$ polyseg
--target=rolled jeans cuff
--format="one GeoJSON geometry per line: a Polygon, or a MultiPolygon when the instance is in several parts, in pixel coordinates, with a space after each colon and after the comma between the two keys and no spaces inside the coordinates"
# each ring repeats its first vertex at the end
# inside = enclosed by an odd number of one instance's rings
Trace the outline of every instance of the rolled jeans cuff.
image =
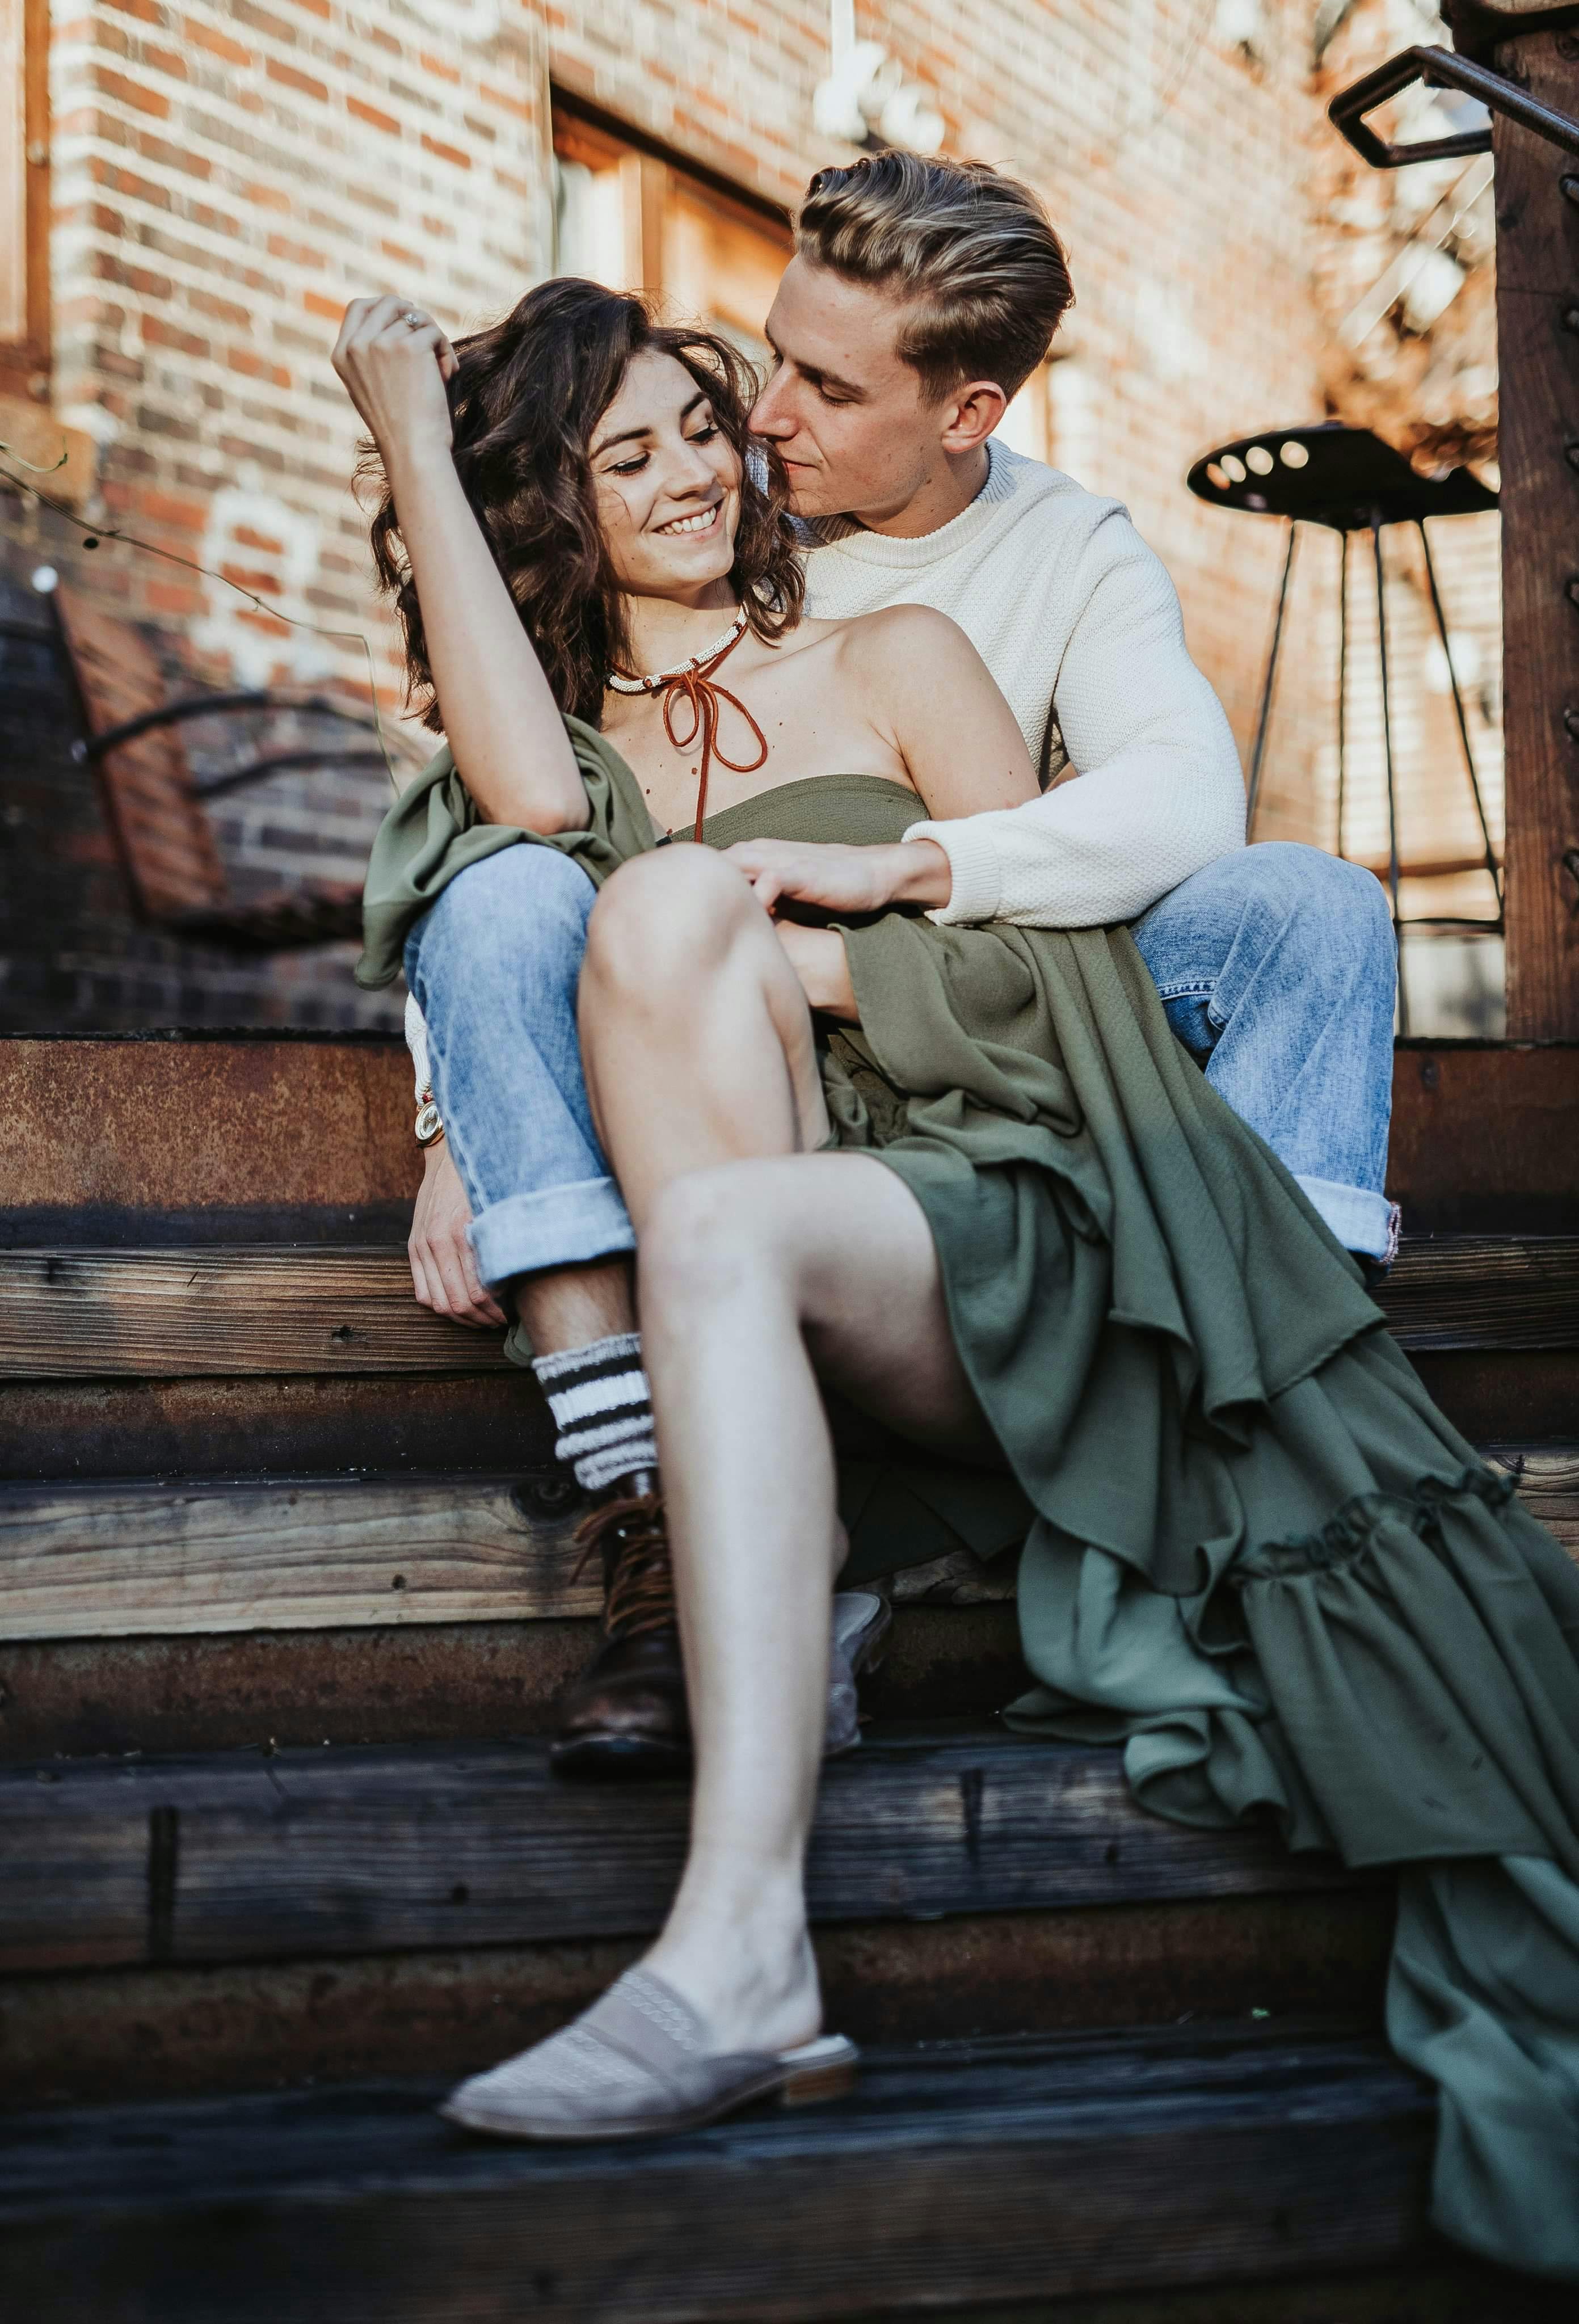
{"type": "Polygon", "coordinates": [[[613,1178],[607,1176],[510,1196],[482,1210],[467,1230],[482,1281],[493,1286],[517,1276],[577,1264],[634,1250],[636,1240],[630,1218],[613,1178]]]}
{"type": "Polygon", "coordinates": [[[1399,1207],[1380,1193],[1304,1174],[1296,1174],[1297,1184],[1335,1238],[1350,1251],[1365,1256],[1390,1267],[1398,1253],[1399,1207]]]}

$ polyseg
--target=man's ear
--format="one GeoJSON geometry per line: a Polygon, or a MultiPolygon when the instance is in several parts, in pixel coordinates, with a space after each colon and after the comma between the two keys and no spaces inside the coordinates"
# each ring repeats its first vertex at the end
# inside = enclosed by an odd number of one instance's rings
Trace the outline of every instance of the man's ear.
{"type": "Polygon", "coordinates": [[[942,448],[950,455],[968,454],[983,443],[998,425],[1009,401],[1000,384],[982,379],[950,392],[943,405],[942,448]]]}

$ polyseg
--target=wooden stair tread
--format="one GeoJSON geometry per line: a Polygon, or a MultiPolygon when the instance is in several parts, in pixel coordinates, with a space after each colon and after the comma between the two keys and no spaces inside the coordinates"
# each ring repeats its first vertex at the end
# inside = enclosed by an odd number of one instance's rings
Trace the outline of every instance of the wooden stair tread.
{"type": "MultiPolygon", "coordinates": [[[[553,1480],[466,1475],[358,1479],[254,1478],[0,1485],[0,1640],[178,1635],[223,1631],[586,1618],[601,1612],[601,1591],[593,1576],[575,1577],[572,1542],[579,1502],[551,1511],[553,1480]]],[[[1489,1448],[1492,1464],[1517,1476],[1521,1499],[1579,1557],[1579,1445],[1489,1448]]],[[[985,1603],[1012,1596],[1011,1561],[989,1570],[965,1553],[893,1576],[892,1594],[899,1602],[985,1603]]]]}
{"type": "Polygon", "coordinates": [[[139,2312],[175,2324],[367,2316],[408,2324],[448,2312],[463,2282],[467,2313],[639,2324],[715,2318],[800,2319],[1117,2287],[1215,2282],[1394,2260],[1421,2246],[1434,2100],[1377,2043],[1318,2028],[1260,2030],[1242,2025],[1102,2037],[1032,2037],[872,2054],[851,2097],[811,2110],[757,2110],[680,2140],[574,2149],[518,2147],[465,2139],[433,2113],[441,2082],[385,2082],[258,2098],[103,2108],[17,2119],[0,2132],[0,2210],[16,2309],[100,2324],[106,2292],[135,2284],[139,2312]]]}
{"type": "MultiPolygon", "coordinates": [[[[183,1634],[219,1630],[584,1618],[602,1612],[602,1589],[596,1576],[577,1573],[573,1536],[586,1505],[560,1492],[559,1514],[541,1510],[559,1480],[461,1474],[368,1479],[261,1478],[0,1484],[0,1639],[183,1634]]],[[[994,1603],[1014,1594],[1010,1561],[990,1569],[963,1553],[895,1575],[891,1592],[900,1602],[994,1603]]],[[[1579,1500],[1579,1460],[1574,1462],[1573,1492],[1579,1500]]],[[[1550,1464],[1533,1454],[1543,1480],[1550,1464]]]]}
{"type": "MultiPolygon", "coordinates": [[[[0,1102],[8,1129],[0,1154],[0,1241],[12,1246],[165,1245],[190,1240],[403,1241],[419,1174],[411,1136],[411,1070],[399,1038],[257,1032],[199,1037],[0,1038],[0,1102]]],[[[1389,1186],[1403,1204],[1406,1232],[1561,1232],[1575,1217],[1572,1162],[1579,1110],[1579,1045],[1402,1041],[1395,1052],[1389,1186]]]]}
{"type": "MultiPolygon", "coordinates": [[[[0,1252],[0,1379],[463,1371],[493,1370],[504,1363],[502,1334],[475,1332],[417,1306],[403,1251],[378,1249],[236,1246],[188,1249],[14,1250],[0,1252]]],[[[1406,1242],[1380,1298],[1404,1348],[1566,1349],[1579,1346],[1579,1235],[1534,1238],[1462,1236],[1406,1242]]]]}
{"type": "MultiPolygon", "coordinates": [[[[685,1784],[567,1785],[549,1774],[545,1744],[528,1738],[494,1744],[351,1747],[0,1767],[0,1969],[53,1969],[159,1962],[212,1962],[521,1943],[642,1932],[662,1920],[682,1859],[689,1797],[685,1784]]],[[[1149,1815],[1131,1799],[1118,1750],[1054,1744],[966,1724],[869,1732],[859,1751],[826,1767],[807,1872],[812,1912],[818,1920],[882,1920],[1170,1898],[1331,1889],[1357,1885],[1334,1858],[1290,1854],[1265,1825],[1208,1832],[1149,1815]]]]}

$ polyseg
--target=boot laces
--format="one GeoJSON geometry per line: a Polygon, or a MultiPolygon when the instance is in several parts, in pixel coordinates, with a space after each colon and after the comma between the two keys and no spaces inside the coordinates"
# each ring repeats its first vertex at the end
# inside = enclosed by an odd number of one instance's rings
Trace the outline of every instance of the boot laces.
{"type": "Polygon", "coordinates": [[[616,1499],[596,1506],[577,1526],[575,1538],[580,1553],[571,1578],[577,1579],[595,1557],[602,1557],[605,1572],[605,1633],[608,1639],[634,1637],[674,1626],[676,1613],[662,1494],[659,1493],[616,1499]]]}

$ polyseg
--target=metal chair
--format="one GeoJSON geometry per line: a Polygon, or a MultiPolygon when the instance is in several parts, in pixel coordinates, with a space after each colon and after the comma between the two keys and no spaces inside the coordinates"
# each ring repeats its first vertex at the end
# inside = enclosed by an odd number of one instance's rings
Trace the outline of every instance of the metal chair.
{"type": "MultiPolygon", "coordinates": [[[[1338,532],[1341,543],[1337,740],[1337,854],[1344,856],[1348,641],[1347,572],[1350,534],[1370,532],[1374,567],[1389,835],[1388,887],[1396,936],[1408,925],[1459,926],[1503,930],[1502,879],[1473,754],[1463,699],[1426,528],[1426,519],[1493,511],[1498,498],[1464,467],[1436,478],[1418,475],[1402,456],[1371,432],[1333,422],[1307,427],[1269,429],[1231,441],[1199,457],[1187,473],[1190,492],[1212,505],[1283,519],[1289,529],[1251,761],[1246,831],[1253,836],[1275,685],[1300,522],[1316,523],[1338,532]],[[1432,872],[1485,869],[1491,877],[1497,907],[1494,918],[1402,919],[1399,908],[1399,879],[1409,867],[1400,862],[1390,701],[1382,529],[1401,521],[1415,525],[1421,543],[1429,594],[1445,661],[1466,773],[1483,842],[1482,856],[1450,865],[1432,864],[1432,872]]],[[[1408,1023],[1399,946],[1400,1027],[1408,1023]]]]}
{"type": "Polygon", "coordinates": [[[61,642],[70,665],[88,734],[73,751],[98,777],[107,817],[138,911],[149,922],[179,936],[250,953],[291,950],[356,936],[361,929],[361,883],[323,881],[244,903],[232,896],[208,821],[207,801],[285,770],[313,765],[386,767],[383,750],[338,743],[307,745],[268,754],[200,781],[193,776],[178,729],[191,718],[288,708],[328,716],[377,734],[373,717],[327,696],[266,689],[207,693],[170,700],[153,648],[137,627],[101,611],[62,586],[52,596],[61,642]]]}

